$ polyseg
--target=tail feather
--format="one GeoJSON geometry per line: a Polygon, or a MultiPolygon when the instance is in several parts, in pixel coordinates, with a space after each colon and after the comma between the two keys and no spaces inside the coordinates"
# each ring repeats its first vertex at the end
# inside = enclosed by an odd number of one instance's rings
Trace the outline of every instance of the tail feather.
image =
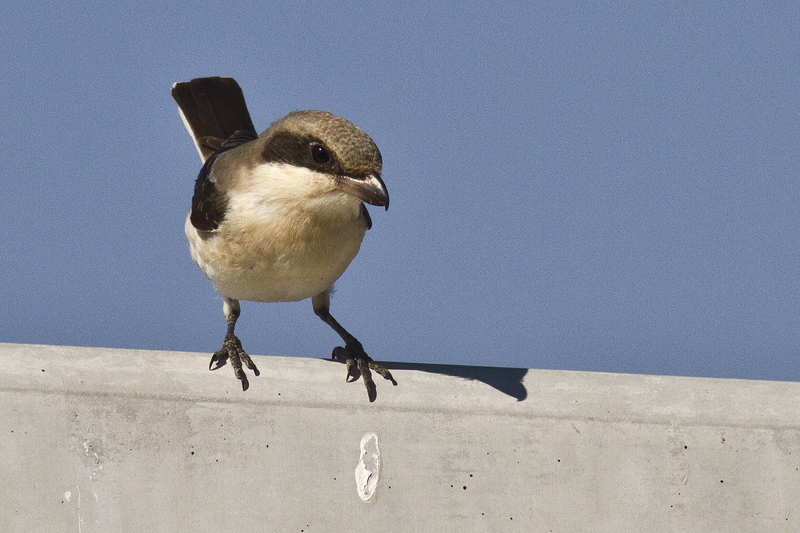
{"type": "Polygon", "coordinates": [[[235,135],[253,138],[257,137],[241,88],[233,78],[209,77],[194,79],[188,82],[178,82],[173,85],[171,93],[178,105],[181,116],[187,129],[192,136],[199,154],[203,161],[225,144],[226,140],[235,135]]]}

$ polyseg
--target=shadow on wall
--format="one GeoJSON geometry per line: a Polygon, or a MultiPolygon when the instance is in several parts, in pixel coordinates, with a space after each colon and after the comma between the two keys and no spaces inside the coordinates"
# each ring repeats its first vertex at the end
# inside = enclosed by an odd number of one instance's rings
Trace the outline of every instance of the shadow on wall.
{"type": "Polygon", "coordinates": [[[445,375],[480,381],[521,402],[527,398],[527,390],[522,382],[529,369],[491,367],[429,364],[417,363],[385,362],[380,363],[390,370],[412,370],[445,375]]]}

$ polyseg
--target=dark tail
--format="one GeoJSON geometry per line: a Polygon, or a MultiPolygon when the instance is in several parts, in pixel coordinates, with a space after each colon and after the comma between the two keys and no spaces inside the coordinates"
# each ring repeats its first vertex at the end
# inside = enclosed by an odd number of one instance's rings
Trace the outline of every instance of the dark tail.
{"type": "Polygon", "coordinates": [[[233,136],[255,139],[257,135],[247,108],[241,88],[233,78],[208,77],[194,79],[188,82],[179,82],[173,85],[171,92],[180,109],[183,120],[194,140],[203,162],[213,153],[221,148],[226,141],[233,136]]]}

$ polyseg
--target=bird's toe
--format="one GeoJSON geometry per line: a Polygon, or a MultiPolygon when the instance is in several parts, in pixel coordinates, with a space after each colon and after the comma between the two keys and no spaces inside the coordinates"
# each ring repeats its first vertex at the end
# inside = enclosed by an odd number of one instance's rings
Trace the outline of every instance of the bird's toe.
{"type": "Polygon", "coordinates": [[[363,378],[364,383],[367,390],[369,401],[374,402],[377,396],[376,386],[372,376],[372,371],[374,371],[396,386],[397,383],[389,371],[382,365],[376,362],[364,351],[362,345],[357,341],[347,343],[345,347],[335,347],[332,354],[333,359],[345,362],[347,369],[346,381],[351,382],[356,381],[359,377],[363,378]]]}
{"type": "Polygon", "coordinates": [[[209,366],[209,370],[215,370],[225,365],[229,358],[236,377],[241,381],[243,392],[249,388],[249,381],[243,369],[243,363],[248,368],[254,372],[255,376],[259,376],[260,372],[248,354],[243,350],[240,339],[230,332],[224,339],[222,348],[213,354],[209,366]]]}

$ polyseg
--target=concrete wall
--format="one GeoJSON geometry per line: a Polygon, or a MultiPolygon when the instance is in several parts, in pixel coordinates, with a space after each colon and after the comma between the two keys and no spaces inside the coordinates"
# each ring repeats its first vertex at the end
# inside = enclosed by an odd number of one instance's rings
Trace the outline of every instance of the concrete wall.
{"type": "Polygon", "coordinates": [[[209,373],[207,354],[0,344],[0,530],[17,532],[286,531],[290,532],[433,531],[800,531],[800,383],[788,383],[406,364],[389,365],[399,383],[397,388],[377,377],[378,400],[369,405],[361,382],[346,384],[344,365],[321,359],[255,357],[262,373],[243,393],[228,366],[209,373]]]}

